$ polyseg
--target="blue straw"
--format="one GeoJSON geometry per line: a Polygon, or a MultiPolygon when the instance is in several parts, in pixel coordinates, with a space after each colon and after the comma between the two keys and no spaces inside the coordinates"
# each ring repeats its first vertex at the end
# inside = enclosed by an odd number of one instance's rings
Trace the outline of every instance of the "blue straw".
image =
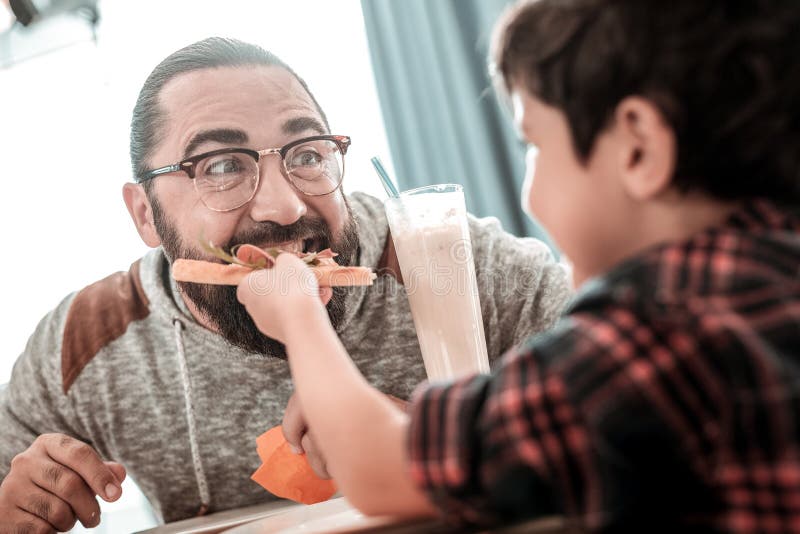
{"type": "Polygon", "coordinates": [[[381,163],[379,158],[377,156],[370,159],[375,169],[388,196],[392,198],[399,198],[399,191],[381,163]]]}

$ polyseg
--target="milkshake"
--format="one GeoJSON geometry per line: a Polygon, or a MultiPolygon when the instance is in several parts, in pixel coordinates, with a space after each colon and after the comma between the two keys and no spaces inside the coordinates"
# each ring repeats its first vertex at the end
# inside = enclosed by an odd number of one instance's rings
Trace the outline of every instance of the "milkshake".
{"type": "Polygon", "coordinates": [[[489,366],[478,291],[462,186],[447,184],[430,186],[401,193],[400,197],[386,200],[385,207],[427,374],[429,380],[446,380],[473,373],[489,373],[489,366]]]}

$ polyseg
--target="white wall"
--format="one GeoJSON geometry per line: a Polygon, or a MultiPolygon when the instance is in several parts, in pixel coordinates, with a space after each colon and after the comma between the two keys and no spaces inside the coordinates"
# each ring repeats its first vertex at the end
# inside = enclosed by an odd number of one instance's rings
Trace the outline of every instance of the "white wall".
{"type": "Polygon", "coordinates": [[[108,0],[100,3],[102,17],[96,46],[89,41],[23,62],[0,72],[0,245],[3,249],[0,318],[0,384],[9,380],[12,366],[41,317],[69,293],[111,273],[125,268],[146,251],[131,223],[121,197],[121,185],[130,179],[128,140],[130,116],[139,88],[153,67],[168,54],[185,45],[211,35],[229,36],[256,43],[276,53],[303,76],[328,115],[333,132],[350,135],[354,142],[347,156],[346,189],[383,195],[368,159],[377,154],[391,166],[370,65],[359,0],[231,0],[219,1],[175,0],[108,0]]]}

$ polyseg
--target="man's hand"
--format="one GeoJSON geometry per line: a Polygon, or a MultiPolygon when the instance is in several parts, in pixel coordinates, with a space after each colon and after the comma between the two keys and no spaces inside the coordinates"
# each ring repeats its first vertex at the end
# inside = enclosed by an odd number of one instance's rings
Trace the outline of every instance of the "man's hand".
{"type": "Polygon", "coordinates": [[[100,511],[96,495],[109,502],[117,500],[122,492],[120,485],[126,475],[124,467],[116,462],[103,462],[97,452],[87,444],[63,434],[45,434],[38,437],[27,450],[19,454],[12,460],[10,471],[0,485],[0,534],[24,532],[29,533],[52,533],[69,531],[79,519],[85,528],[95,528],[100,522],[100,511]]]}
{"type": "Polygon", "coordinates": [[[303,261],[291,254],[280,254],[272,268],[256,270],[245,278],[238,286],[237,295],[239,302],[243,304],[261,332],[272,338],[285,343],[287,326],[292,322],[299,323],[317,308],[324,313],[319,301],[325,306],[332,296],[332,288],[320,288],[313,273],[303,261]]]}

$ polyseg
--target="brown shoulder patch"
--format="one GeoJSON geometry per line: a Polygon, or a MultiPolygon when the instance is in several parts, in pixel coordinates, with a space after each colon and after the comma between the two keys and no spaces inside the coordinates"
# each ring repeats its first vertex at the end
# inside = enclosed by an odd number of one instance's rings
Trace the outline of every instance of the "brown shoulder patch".
{"type": "Polygon", "coordinates": [[[142,288],[140,277],[140,261],[138,260],[130,266],[129,272],[117,272],[81,290],[71,304],[66,320],[61,353],[62,387],[65,395],[83,369],[102,348],[122,335],[131,322],[145,318],[149,313],[149,302],[142,288]]]}
{"type": "Polygon", "coordinates": [[[387,274],[392,276],[401,284],[403,284],[403,280],[393,240],[391,236],[391,232],[388,232],[382,255],[378,263],[377,270],[378,277],[387,274]]]}

